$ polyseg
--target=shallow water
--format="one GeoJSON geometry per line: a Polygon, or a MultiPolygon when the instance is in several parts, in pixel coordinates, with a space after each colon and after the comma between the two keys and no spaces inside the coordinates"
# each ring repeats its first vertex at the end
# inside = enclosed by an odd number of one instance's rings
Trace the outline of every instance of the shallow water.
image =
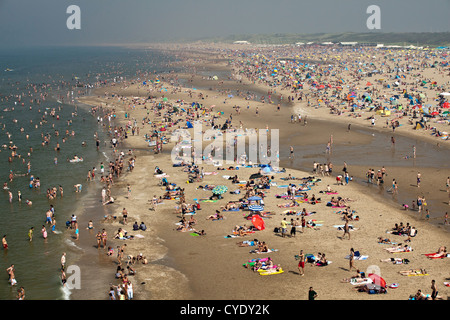
{"type": "MultiPolygon", "coordinates": [[[[98,81],[117,82],[155,71],[164,72],[165,61],[170,61],[171,57],[162,55],[149,50],[135,50],[120,48],[56,48],[0,49],[0,104],[1,120],[0,143],[7,146],[15,144],[21,157],[14,157],[11,163],[7,161],[12,152],[7,148],[0,148],[0,182],[7,182],[14,198],[9,204],[7,191],[3,191],[0,232],[7,235],[9,250],[3,250],[0,266],[4,270],[14,263],[18,286],[25,286],[26,299],[35,300],[71,299],[75,293],[62,288],[60,280],[60,258],[63,252],[67,252],[67,265],[78,263],[86,285],[93,282],[88,276],[100,279],[83,267],[88,265],[91,246],[86,239],[74,240],[74,231],[65,229],[65,223],[74,213],[80,218],[80,236],[87,223],[86,217],[101,216],[102,212],[98,206],[99,185],[92,181],[88,187],[86,180],[87,172],[94,167],[99,168],[100,162],[108,162],[104,155],[109,153],[109,139],[106,132],[91,115],[89,107],[72,103],[78,96],[88,94],[89,88],[76,87],[77,80],[84,84],[94,84],[98,81]],[[45,220],[45,213],[51,204],[55,205],[56,233],[52,233],[47,224],[48,238],[44,240],[40,232],[45,220]],[[64,197],[51,200],[46,199],[46,190],[60,185],[64,188],[64,197]],[[29,188],[30,175],[26,175],[28,160],[31,164],[31,175],[41,180],[41,188],[29,188]],[[83,157],[84,162],[74,163],[66,162],[76,154],[83,157]],[[101,151],[96,151],[94,135],[97,131],[101,142],[101,151]],[[84,190],[75,194],[73,185],[81,182],[84,190]],[[28,229],[34,226],[34,237],[32,243],[28,239],[28,229]],[[61,142],[67,130],[74,131],[76,135],[67,137],[66,142],[61,142]],[[48,134],[51,138],[48,145],[42,145],[43,137],[48,134]],[[54,108],[60,120],[48,114],[54,108]],[[20,204],[16,195],[20,189],[23,199],[20,204]],[[15,176],[9,183],[8,176],[11,169],[15,176]],[[56,142],[60,143],[61,151],[55,151],[56,142]],[[32,201],[32,207],[25,204],[26,198],[32,201]],[[60,136],[55,136],[55,130],[59,130],[60,136]],[[28,156],[30,146],[34,151],[28,156]],[[9,67],[13,72],[4,72],[9,67]]],[[[5,273],[4,285],[0,287],[0,300],[16,299],[17,288],[9,287],[5,273]]],[[[98,295],[92,290],[96,298],[104,298],[104,294],[98,295]]]]}

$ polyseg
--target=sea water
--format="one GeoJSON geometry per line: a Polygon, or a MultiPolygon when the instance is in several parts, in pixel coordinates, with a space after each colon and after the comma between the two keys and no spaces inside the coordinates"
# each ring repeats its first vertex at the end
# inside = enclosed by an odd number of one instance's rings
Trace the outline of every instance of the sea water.
{"type": "MultiPolygon", "coordinates": [[[[164,72],[166,64],[173,58],[149,50],[112,47],[35,47],[31,48],[0,48],[0,184],[7,182],[8,190],[0,190],[0,235],[6,235],[9,249],[3,249],[0,265],[4,273],[0,293],[1,300],[16,299],[18,287],[23,286],[26,291],[26,299],[39,300],[70,299],[72,292],[61,285],[60,260],[62,253],[66,252],[68,262],[79,261],[88,249],[75,239],[73,230],[67,229],[65,224],[73,214],[78,215],[98,209],[98,192],[101,187],[98,179],[100,162],[108,163],[108,155],[111,151],[107,132],[90,113],[90,108],[76,103],[76,97],[90,94],[91,89],[113,82],[119,82],[156,72],[164,72]],[[55,208],[56,232],[52,234],[50,224],[45,224],[45,214],[52,204],[55,208]],[[46,197],[47,189],[60,186],[64,189],[64,196],[51,200],[46,197]],[[11,287],[6,270],[13,263],[15,267],[17,286],[11,287]],[[87,182],[87,173],[95,167],[97,181],[87,182]],[[30,176],[40,179],[40,188],[29,187],[30,176]],[[73,163],[68,161],[75,155],[82,157],[84,162],[73,163]],[[45,240],[40,233],[44,224],[49,237],[45,240]],[[28,230],[34,226],[34,236],[31,242],[28,238],[28,230]],[[82,193],[75,192],[74,184],[82,184],[82,193]],[[95,135],[101,140],[100,150],[96,150],[95,135]],[[17,147],[16,156],[12,156],[12,146],[17,147]],[[13,199],[9,202],[8,191],[12,191],[13,199]],[[18,202],[18,190],[22,195],[22,201],[18,202]],[[49,143],[43,143],[46,136],[50,137],[49,143]],[[25,204],[26,199],[32,201],[32,206],[25,204]],[[13,180],[9,181],[9,173],[13,173],[13,180]],[[61,150],[55,150],[57,142],[61,150]]],[[[80,224],[80,229],[87,227],[80,224]]]]}

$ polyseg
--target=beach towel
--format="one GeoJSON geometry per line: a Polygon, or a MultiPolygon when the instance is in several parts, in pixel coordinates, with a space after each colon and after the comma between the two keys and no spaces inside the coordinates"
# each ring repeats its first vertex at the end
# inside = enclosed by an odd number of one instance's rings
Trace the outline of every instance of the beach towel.
{"type": "Polygon", "coordinates": [[[431,259],[440,259],[448,257],[448,254],[444,254],[443,256],[434,256],[438,254],[439,253],[428,253],[430,254],[426,254],[424,255],[431,259]]]}
{"type": "MultiPolygon", "coordinates": [[[[362,255],[356,256],[355,254],[354,259],[355,260],[367,260],[369,256],[367,255],[362,255]]],[[[346,259],[350,259],[350,255],[348,255],[344,258],[346,259]]]]}
{"type": "Polygon", "coordinates": [[[364,285],[373,283],[372,279],[368,278],[365,278],[359,280],[361,281],[356,281],[360,279],[355,278],[352,278],[350,281],[351,284],[354,285],[364,285]]]}
{"type": "Polygon", "coordinates": [[[280,269],[279,267],[278,271],[277,269],[271,270],[266,270],[258,273],[261,275],[264,276],[271,275],[280,274],[284,272],[281,267],[280,269]]]}
{"type": "Polygon", "coordinates": [[[409,274],[407,275],[408,277],[413,276],[427,276],[430,274],[426,273],[422,273],[422,270],[414,270],[414,273],[413,274],[409,274]]]}

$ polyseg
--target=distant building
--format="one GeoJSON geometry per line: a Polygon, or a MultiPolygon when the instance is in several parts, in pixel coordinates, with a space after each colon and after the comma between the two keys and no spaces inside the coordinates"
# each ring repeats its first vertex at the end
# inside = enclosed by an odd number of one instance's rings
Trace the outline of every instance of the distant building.
{"type": "Polygon", "coordinates": [[[355,46],[359,43],[357,42],[340,42],[339,44],[342,46],[355,46]]]}
{"type": "Polygon", "coordinates": [[[250,42],[246,41],[234,41],[233,44],[250,44],[250,42]]]}
{"type": "Polygon", "coordinates": [[[359,46],[368,47],[376,47],[379,45],[376,43],[360,43],[359,46]]]}

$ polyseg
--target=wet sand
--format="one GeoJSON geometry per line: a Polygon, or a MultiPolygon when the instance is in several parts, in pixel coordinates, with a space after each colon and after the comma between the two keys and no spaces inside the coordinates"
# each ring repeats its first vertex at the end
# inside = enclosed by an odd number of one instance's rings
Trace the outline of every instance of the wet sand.
{"type": "MultiPolygon", "coordinates": [[[[119,196],[112,209],[118,214],[124,205],[130,213],[130,221],[145,220],[151,231],[144,232],[144,238],[127,241],[127,252],[134,254],[141,251],[150,258],[150,264],[137,266],[138,273],[134,278],[136,299],[236,299],[306,299],[309,286],[313,286],[322,300],[349,299],[405,300],[420,288],[427,293],[432,278],[438,282],[440,295],[446,297],[449,291],[441,284],[446,279],[447,260],[429,260],[422,254],[436,251],[438,247],[448,243],[448,234],[444,229],[408,215],[397,205],[384,200],[376,200],[378,193],[369,194],[367,189],[353,182],[346,186],[336,186],[334,177],[321,177],[322,181],[310,191],[318,196],[328,183],[340,196],[352,198],[351,206],[362,218],[354,223],[357,230],[351,232],[352,240],[342,239],[342,232],[332,226],[344,224],[337,209],[326,207],[324,202],[331,197],[323,195],[322,204],[303,204],[310,211],[318,211],[311,217],[324,223],[319,229],[308,229],[293,238],[283,238],[272,232],[286,216],[277,205],[286,202],[274,196],[284,190],[274,187],[266,191],[266,209],[276,214],[266,221],[266,229],[246,237],[225,239],[235,225],[251,224],[242,217],[245,212],[226,212],[226,220],[212,221],[204,219],[229,200],[238,199],[239,195],[226,194],[225,199],[213,203],[201,202],[202,210],[198,211],[196,230],[206,230],[207,236],[194,237],[187,233],[175,231],[175,224],[180,218],[174,211],[176,200],[166,201],[154,212],[148,210],[148,201],[154,194],[158,196],[164,191],[157,184],[158,180],[152,176],[153,168],[158,165],[170,176],[169,180],[186,189],[186,201],[192,203],[194,198],[209,197],[212,193],[198,189],[199,183],[186,184],[187,174],[172,166],[169,153],[172,145],[166,145],[163,154],[155,155],[146,152],[138,153],[135,171],[125,175],[119,186],[114,187],[119,196]],[[348,269],[348,260],[344,259],[352,247],[370,256],[368,260],[356,261],[357,267],[367,272],[373,264],[381,268],[383,276],[388,283],[399,283],[399,288],[390,290],[387,295],[370,295],[353,291],[351,284],[339,282],[355,273],[348,269]],[[268,242],[270,248],[279,249],[269,256],[286,271],[282,274],[264,278],[241,266],[248,260],[262,256],[248,253],[251,248],[237,246],[236,242],[255,238],[268,242]],[[411,244],[415,251],[399,255],[393,255],[383,250],[387,245],[377,243],[377,236],[388,236],[399,244],[406,238],[385,233],[399,222],[411,222],[420,232],[411,244]],[[300,278],[294,256],[301,249],[306,253],[325,252],[333,263],[326,267],[316,267],[307,264],[305,276],[300,278]],[[399,275],[398,271],[425,267],[431,274],[427,277],[407,277],[399,275]],[[393,256],[405,256],[412,262],[408,265],[394,265],[379,261],[393,256]],[[124,196],[126,183],[132,183],[134,200],[130,201],[124,196]]],[[[337,173],[341,167],[340,159],[346,159],[352,174],[361,180],[368,167],[376,167],[386,158],[380,155],[373,162],[366,159],[367,165],[360,164],[365,160],[363,154],[355,155],[355,162],[339,154],[340,150],[350,149],[356,154],[362,146],[374,143],[374,136],[359,132],[354,126],[349,133],[343,123],[309,120],[307,127],[289,122],[294,107],[283,106],[280,111],[275,111],[275,106],[236,97],[230,98],[212,90],[202,90],[208,97],[201,101],[206,105],[216,105],[218,110],[224,111],[223,121],[229,114],[233,114],[233,123],[240,120],[246,128],[281,128],[280,167],[287,167],[287,173],[276,174],[274,180],[278,185],[287,184],[280,179],[290,173],[298,178],[312,174],[306,168],[315,160],[320,161],[325,159],[324,149],[331,133],[335,142],[331,159],[337,173]],[[297,145],[294,164],[285,159],[289,145],[297,145]],[[242,110],[239,116],[234,112],[233,105],[240,105],[242,110]],[[255,107],[259,107],[259,116],[255,115],[255,107]],[[245,109],[248,102],[251,109],[245,109]]],[[[205,183],[231,185],[222,175],[238,174],[239,178],[246,179],[258,169],[246,168],[238,171],[219,171],[217,175],[206,176],[205,183]]],[[[442,175],[428,179],[437,169],[426,170],[423,166],[424,183],[420,190],[431,196],[436,193],[429,188],[443,185],[442,175]]],[[[399,175],[400,191],[415,176],[400,178],[412,168],[386,165],[389,177],[399,175]]],[[[130,136],[124,149],[128,148],[149,150],[142,138],[144,126],[140,136],[130,136]]],[[[189,98],[186,88],[175,94],[152,92],[160,97],[164,95],[171,100],[199,101],[197,97],[189,98]]],[[[140,119],[147,113],[141,106],[131,111],[124,106],[116,105],[121,121],[125,123],[124,110],[130,111],[133,118],[140,119]]],[[[102,103],[111,107],[114,103],[111,99],[90,97],[84,101],[93,105],[102,103]]],[[[137,88],[121,91],[128,96],[136,96],[137,88]]],[[[206,83],[191,82],[195,88],[208,87],[206,83]]],[[[217,171],[217,167],[205,165],[205,171],[217,171]]],[[[112,231],[122,225],[118,222],[107,228],[112,231]]],[[[223,88],[229,88],[224,81],[223,88]]]]}

